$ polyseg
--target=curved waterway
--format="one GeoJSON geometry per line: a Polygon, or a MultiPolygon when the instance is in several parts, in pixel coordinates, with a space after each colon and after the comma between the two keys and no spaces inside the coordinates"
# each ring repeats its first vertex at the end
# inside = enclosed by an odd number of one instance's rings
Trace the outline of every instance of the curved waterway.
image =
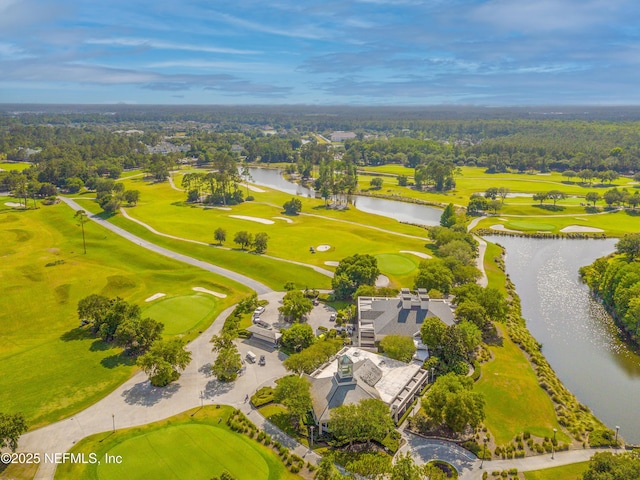
{"type": "MultiPolygon", "coordinates": [[[[536,339],[543,344],[543,353],[564,384],[574,393],[581,403],[589,406],[596,415],[610,427],[621,426],[620,433],[627,442],[640,443],[640,356],[629,349],[619,338],[619,330],[600,304],[591,297],[587,286],[580,282],[578,272],[580,267],[591,263],[597,258],[611,253],[617,240],[534,239],[518,237],[488,236],[486,240],[503,245],[507,249],[506,268],[522,301],[522,312],[529,329],[536,339]]],[[[360,210],[415,224],[438,225],[442,211],[431,207],[378,198],[356,196],[354,205],[360,210]]],[[[255,183],[296,195],[313,196],[315,192],[285,179],[279,170],[252,168],[251,172],[255,183]]]]}
{"type": "Polygon", "coordinates": [[[627,442],[640,443],[640,413],[638,409],[640,398],[640,356],[620,340],[620,332],[602,306],[590,296],[588,287],[580,282],[578,271],[580,267],[591,263],[597,258],[613,252],[616,239],[598,240],[539,239],[516,237],[490,236],[485,238],[506,248],[506,270],[515,285],[522,303],[522,313],[527,322],[528,329],[543,346],[542,351],[560,379],[582,403],[588,405],[597,416],[610,427],[620,426],[620,433],[627,442]]]}

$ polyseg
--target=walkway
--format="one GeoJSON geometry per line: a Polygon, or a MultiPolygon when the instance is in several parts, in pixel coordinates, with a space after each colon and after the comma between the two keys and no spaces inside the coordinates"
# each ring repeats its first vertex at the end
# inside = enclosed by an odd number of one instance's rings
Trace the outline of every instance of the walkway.
{"type": "MultiPolygon", "coordinates": [[[[88,218],[101,225],[105,228],[142,247],[159,254],[173,259],[217,274],[239,283],[243,284],[256,291],[258,295],[270,292],[272,289],[265,285],[248,277],[232,271],[170,250],[156,245],[133,234],[95,215],[89,215],[88,218]]],[[[63,197],[57,197],[62,201],[68,205],[74,210],[85,210],[77,203],[71,199],[63,197]]]]}

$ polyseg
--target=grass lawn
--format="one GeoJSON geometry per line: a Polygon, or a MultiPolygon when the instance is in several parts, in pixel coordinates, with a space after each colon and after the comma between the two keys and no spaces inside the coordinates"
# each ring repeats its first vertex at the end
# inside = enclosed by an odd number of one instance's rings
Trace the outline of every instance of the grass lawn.
{"type": "Polygon", "coordinates": [[[391,275],[407,275],[416,271],[419,263],[418,261],[418,257],[410,258],[406,255],[400,254],[379,254],[375,256],[378,262],[378,267],[383,273],[391,275]]]}
{"type": "Polygon", "coordinates": [[[207,294],[195,294],[193,295],[186,295],[164,298],[154,301],[150,306],[143,309],[142,314],[145,317],[150,317],[165,324],[164,335],[170,335],[181,334],[187,332],[195,326],[205,319],[210,317],[216,308],[216,302],[212,296],[207,294]]]}
{"type": "Polygon", "coordinates": [[[482,365],[482,376],[473,388],[484,395],[486,419],[484,423],[493,435],[497,444],[501,445],[509,442],[518,434],[527,431],[538,437],[553,436],[553,427],[558,429],[557,440],[567,442],[571,439],[562,432],[562,428],[557,422],[553,403],[547,394],[539,385],[536,376],[524,354],[509,338],[502,326],[497,325],[503,336],[503,346],[489,346],[493,356],[492,360],[482,365]]]}
{"type": "Polygon", "coordinates": [[[274,404],[272,403],[259,408],[260,414],[280,429],[306,446],[308,446],[308,438],[305,436],[301,436],[291,423],[290,418],[291,418],[288,410],[285,406],[278,404],[274,404]]]}
{"type": "Polygon", "coordinates": [[[11,162],[0,162],[0,170],[11,171],[20,171],[24,170],[28,168],[33,164],[30,163],[25,163],[21,162],[17,163],[11,162]]]}
{"type": "Polygon", "coordinates": [[[188,324],[177,325],[183,320],[176,318],[167,322],[168,332],[181,331],[187,340],[191,340],[207,327],[219,312],[250,292],[247,288],[217,276],[152,253],[120,238],[92,222],[86,224],[87,254],[82,254],[82,237],[71,210],[63,204],[26,211],[17,210],[0,212],[0,255],[2,262],[0,273],[0,370],[0,404],[6,413],[23,412],[32,428],[59,420],[96,402],[128,378],[133,373],[132,359],[121,356],[121,350],[98,340],[79,327],[77,302],[92,293],[121,297],[145,308],[145,298],[160,292],[172,296],[193,295],[192,287],[198,286],[227,294],[227,299],[207,299],[209,314],[190,315],[188,324]]]}
{"type": "Polygon", "coordinates": [[[160,478],[164,479],[207,480],[226,471],[239,480],[273,480],[302,478],[289,472],[273,451],[244,435],[233,432],[226,426],[226,420],[232,411],[231,407],[216,408],[210,405],[202,409],[194,409],[162,421],[139,427],[103,433],[87,437],[74,446],[71,452],[88,454],[93,451],[100,460],[107,455],[121,455],[123,460],[121,464],[103,462],[94,465],[68,464],[58,465],[55,478],[69,480],[77,479],[88,480],[94,479],[107,480],[160,478]]]}
{"type": "Polygon", "coordinates": [[[526,472],[523,473],[526,480],[555,480],[559,479],[566,480],[580,480],[582,477],[582,473],[587,470],[589,462],[582,462],[558,467],[526,472]]]}
{"type": "Polygon", "coordinates": [[[484,266],[488,279],[488,287],[496,288],[506,295],[506,289],[505,284],[506,278],[504,273],[500,268],[496,260],[500,258],[502,251],[500,247],[493,243],[487,241],[487,246],[484,259],[484,266]]]}
{"type": "MultiPolygon", "coordinates": [[[[300,287],[329,288],[330,279],[306,268],[243,252],[233,242],[233,237],[240,229],[252,233],[265,232],[270,236],[267,255],[331,269],[325,262],[336,262],[347,256],[358,253],[398,255],[394,258],[403,265],[398,267],[388,260],[386,264],[389,270],[381,269],[396,286],[404,286],[406,272],[411,272],[416,264],[414,259],[398,254],[400,250],[423,251],[427,241],[425,229],[402,224],[392,219],[364,213],[354,209],[344,212],[323,209],[323,202],[315,199],[301,199],[311,202],[312,208],[303,208],[303,215],[285,217],[277,202],[283,203],[291,197],[277,192],[255,193],[270,201],[247,202],[227,209],[195,207],[184,203],[184,194],[171,189],[166,184],[150,184],[138,178],[126,181],[129,188],[138,188],[141,192],[141,201],[137,207],[128,209],[128,214],[163,233],[214,244],[213,233],[219,226],[227,231],[227,240],[222,249],[168,239],[152,233],[117,214],[110,221],[153,242],[242,273],[257,279],[279,290],[288,281],[293,281],[300,287]],[[233,218],[229,215],[238,215],[271,221],[273,224],[264,224],[244,219],[233,218]],[[330,250],[311,253],[309,246],[330,245],[330,250]],[[391,230],[402,235],[393,235],[393,242],[389,242],[390,234],[373,228],[371,226],[391,230]],[[289,218],[290,223],[275,217],[289,218]],[[413,235],[419,238],[408,238],[404,235],[413,235]]],[[[89,201],[82,201],[82,206],[96,213],[100,208],[89,201]]]]}

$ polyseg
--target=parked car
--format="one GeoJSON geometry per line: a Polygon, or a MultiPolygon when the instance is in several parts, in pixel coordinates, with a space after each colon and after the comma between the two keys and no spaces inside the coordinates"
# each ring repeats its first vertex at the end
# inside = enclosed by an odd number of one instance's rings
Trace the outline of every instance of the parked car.
{"type": "Polygon", "coordinates": [[[261,355],[258,363],[260,366],[264,366],[266,364],[266,360],[265,355],[261,355]]]}
{"type": "Polygon", "coordinates": [[[337,315],[335,312],[330,315],[329,321],[336,321],[337,315]]]}
{"type": "Polygon", "coordinates": [[[264,306],[260,306],[254,310],[254,316],[258,316],[262,314],[265,310],[265,308],[264,306]]]}
{"type": "Polygon", "coordinates": [[[254,363],[255,363],[257,356],[252,351],[248,351],[246,354],[246,358],[249,362],[254,363]]]}
{"type": "Polygon", "coordinates": [[[320,305],[319,304],[319,300],[316,298],[314,298],[312,302],[314,306],[320,305]]]}

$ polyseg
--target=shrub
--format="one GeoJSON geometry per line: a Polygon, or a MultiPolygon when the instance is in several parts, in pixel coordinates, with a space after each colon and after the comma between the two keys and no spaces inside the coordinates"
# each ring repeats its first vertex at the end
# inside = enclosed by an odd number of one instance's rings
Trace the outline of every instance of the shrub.
{"type": "Polygon", "coordinates": [[[250,195],[246,197],[245,201],[254,201],[254,196],[250,195]]]}
{"type": "Polygon", "coordinates": [[[251,398],[251,403],[257,408],[272,402],[274,397],[274,389],[271,387],[263,387],[257,391],[251,398]]]}

